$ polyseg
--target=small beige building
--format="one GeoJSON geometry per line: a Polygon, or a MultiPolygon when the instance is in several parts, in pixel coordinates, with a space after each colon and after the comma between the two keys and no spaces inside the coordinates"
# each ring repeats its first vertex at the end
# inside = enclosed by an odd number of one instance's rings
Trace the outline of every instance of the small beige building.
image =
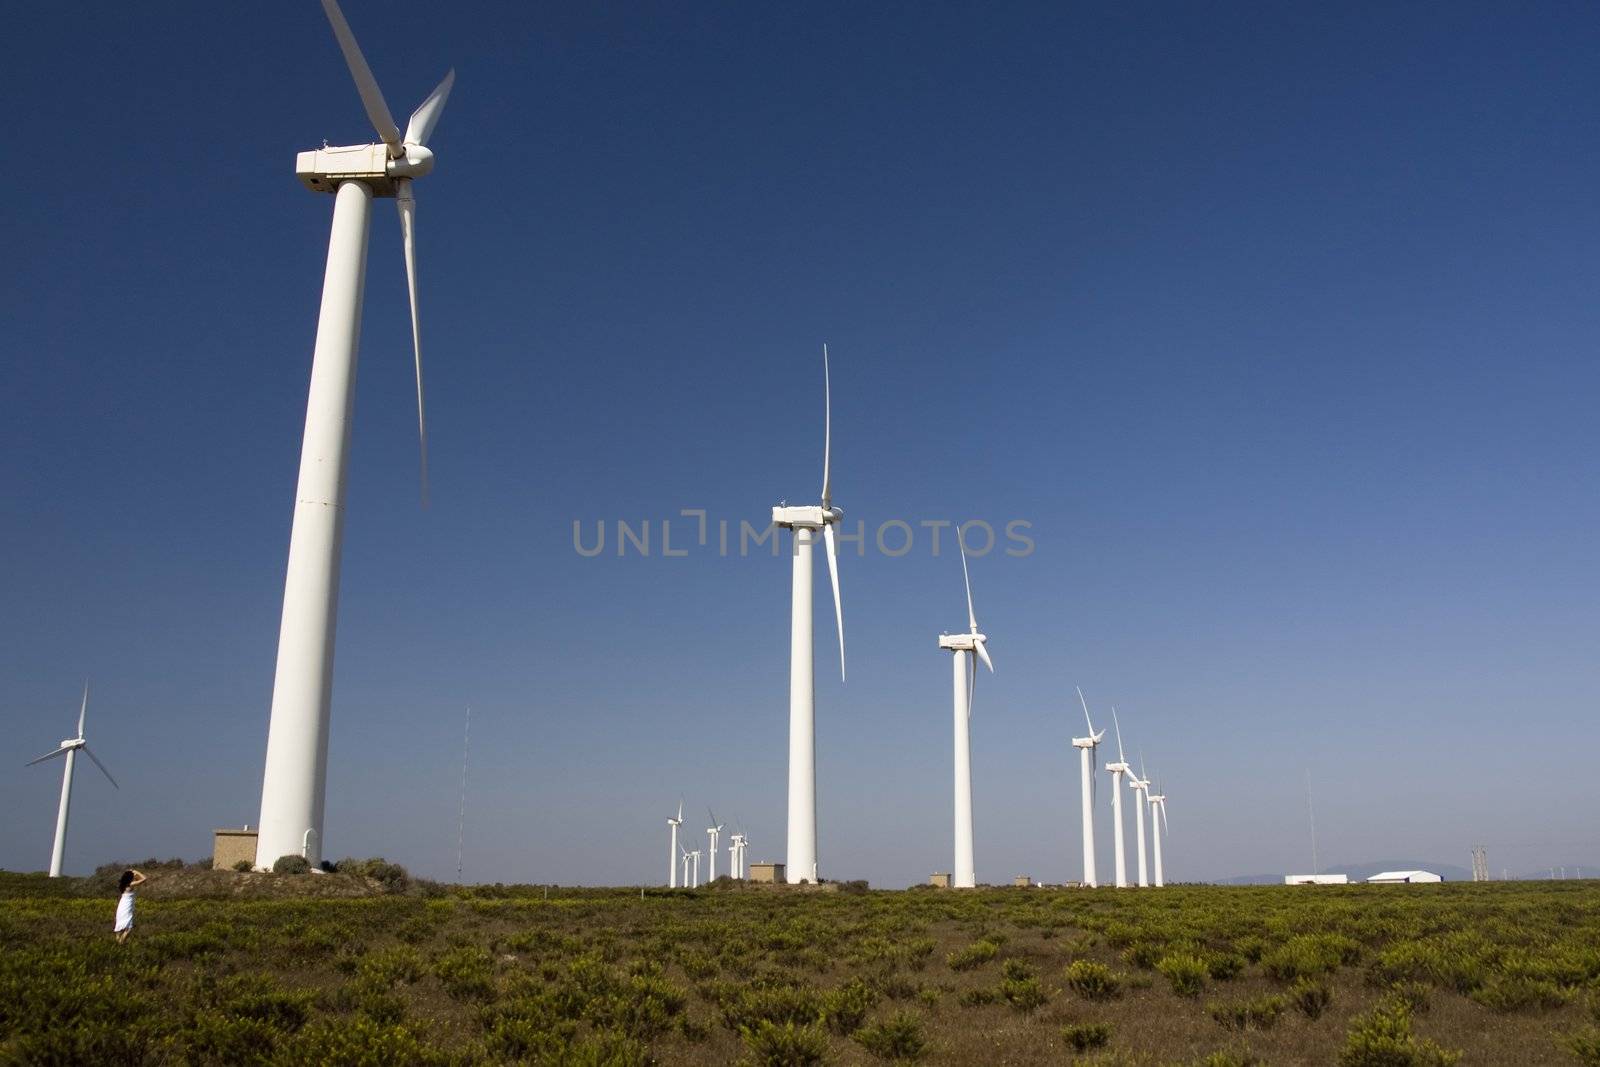
{"type": "Polygon", "coordinates": [[[1014,887],[1030,888],[1034,885],[1030,875],[1019,875],[1014,878],[1013,883],[1014,887]]]}
{"type": "Polygon", "coordinates": [[[951,885],[951,874],[947,872],[936,872],[930,875],[929,883],[932,887],[949,889],[951,885]]]}
{"type": "Polygon", "coordinates": [[[253,867],[256,859],[258,832],[247,827],[241,828],[222,828],[214,830],[213,870],[231,870],[241,861],[245,861],[253,867]]]}
{"type": "Polygon", "coordinates": [[[748,880],[753,883],[771,883],[780,884],[785,882],[785,865],[781,863],[751,863],[748,870],[748,880]]]}

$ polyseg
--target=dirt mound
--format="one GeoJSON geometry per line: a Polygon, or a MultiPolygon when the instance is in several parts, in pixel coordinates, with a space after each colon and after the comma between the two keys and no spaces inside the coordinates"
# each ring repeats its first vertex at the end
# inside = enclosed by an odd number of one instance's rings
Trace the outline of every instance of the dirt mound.
{"type": "Polygon", "coordinates": [[[151,899],[213,898],[268,899],[299,897],[336,898],[377,896],[385,893],[384,885],[375,879],[348,873],[281,875],[266,873],[207,870],[186,867],[178,869],[145,871],[148,881],[138,889],[140,894],[151,899]]]}

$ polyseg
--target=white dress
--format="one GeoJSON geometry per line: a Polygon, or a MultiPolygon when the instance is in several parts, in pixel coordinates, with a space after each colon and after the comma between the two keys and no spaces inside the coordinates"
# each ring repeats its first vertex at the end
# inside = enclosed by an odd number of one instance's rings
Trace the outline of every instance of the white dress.
{"type": "Polygon", "coordinates": [[[131,888],[122,892],[117,907],[114,932],[119,932],[129,929],[133,926],[134,912],[134,893],[131,888]]]}

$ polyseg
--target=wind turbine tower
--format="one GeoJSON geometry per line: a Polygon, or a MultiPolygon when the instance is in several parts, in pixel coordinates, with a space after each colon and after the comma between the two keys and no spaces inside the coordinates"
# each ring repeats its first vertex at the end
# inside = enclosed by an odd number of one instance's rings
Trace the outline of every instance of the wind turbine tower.
{"type": "Polygon", "coordinates": [[[716,860],[718,852],[718,841],[719,835],[723,828],[723,824],[718,823],[712,811],[708,808],[708,813],[712,824],[707,830],[709,841],[708,883],[716,881],[716,860]]]}
{"type": "Polygon", "coordinates": [[[100,770],[115,788],[120,789],[111,774],[87,746],[84,730],[89,683],[85,682],[76,736],[59,742],[57,749],[28,762],[25,766],[31,766],[60,756],[64,757],[62,783],[49,874],[53,878],[61,876],[63,863],[76,754],[81,750],[100,770]]]}
{"type": "Polygon", "coordinates": [[[812,551],[819,530],[823,535],[831,580],[840,650],[841,681],[844,677],[844,647],[835,526],[841,521],[843,512],[832,505],[830,469],[831,451],[831,393],[827,348],[824,344],[825,402],[824,469],[820,505],[800,506],[781,504],[772,509],[773,525],[793,530],[789,757],[786,879],[790,884],[818,881],[815,770],[815,721],[812,604],[813,600],[812,551]]]}
{"type": "Polygon", "coordinates": [[[1080,688],[1076,688],[1085,716],[1088,733],[1085,737],[1072,739],[1072,745],[1080,750],[1083,862],[1083,885],[1092,888],[1097,887],[1093,817],[1097,791],[1096,750],[1104,735],[1103,729],[1097,733],[1093,728],[1086,702],[1080,688]]]}
{"type": "Polygon", "coordinates": [[[992,673],[993,663],[985,647],[987,638],[976,626],[965,553],[958,536],[969,615],[969,632],[964,634],[944,634],[939,637],[939,648],[953,652],[954,752],[954,847],[951,885],[955,888],[975,888],[970,752],[970,719],[976,667],[975,659],[981,659],[992,673]]]}
{"type": "Polygon", "coordinates": [[[1112,792],[1114,832],[1115,884],[1118,889],[1128,887],[1122,813],[1121,788],[1124,774],[1131,774],[1131,767],[1125,760],[1116,709],[1113,705],[1114,727],[1118,745],[1118,761],[1106,764],[1106,770],[1112,773],[1113,788],[1112,792]]]}
{"type": "Polygon", "coordinates": [[[1167,820],[1165,807],[1166,797],[1158,782],[1155,794],[1148,794],[1152,833],[1154,872],[1154,886],[1164,887],[1162,844],[1163,836],[1167,830],[1167,820]]]}
{"type": "Polygon", "coordinates": [[[314,867],[321,863],[328,738],[347,462],[370,215],[373,197],[394,197],[399,212],[408,283],[417,389],[423,503],[427,496],[426,451],[416,282],[413,181],[432,171],[434,156],[426,146],[454,81],[452,70],[414,112],[402,136],[336,0],[323,0],[323,6],[381,144],[324,148],[298,154],[296,174],[310,190],[334,194],[334,210],[312,368],[287,567],[263,784],[256,867],[269,869],[281,855],[301,855],[314,867]]]}

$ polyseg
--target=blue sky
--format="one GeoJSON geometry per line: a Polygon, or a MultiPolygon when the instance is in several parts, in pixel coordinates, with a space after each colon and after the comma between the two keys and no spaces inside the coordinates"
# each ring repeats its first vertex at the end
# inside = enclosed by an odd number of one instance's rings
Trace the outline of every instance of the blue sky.
{"type": "MultiPolygon", "coordinates": [[[[820,343],[833,352],[835,497],[851,521],[1028,520],[1036,551],[973,561],[974,596],[999,672],[980,679],[972,729],[979,880],[1077,877],[1076,683],[1102,713],[1112,704],[1170,795],[1169,877],[1205,878],[1307,867],[1303,774],[1311,770],[1324,863],[1407,857],[1460,863],[1482,842],[1494,871],[1600,861],[1595,844],[1596,433],[1598,16],[1589,5],[997,5],[971,10],[879,6],[367,5],[344,6],[395,113],[406,115],[452,64],[459,80],[433,140],[438,169],[416,188],[433,506],[420,510],[403,273],[393,208],[379,203],[373,223],[348,499],[325,847],[454,876],[463,706],[474,708],[466,877],[620,883],[664,879],[665,820],[678,801],[746,824],[752,860],[782,858],[786,761],[788,560],[769,558],[578,556],[572,521],[688,522],[680,508],[759,523],[777,501],[809,502],[821,482],[820,343]]],[[[59,772],[20,765],[70,732],[82,679],[91,679],[90,740],[123,784],[79,778],[67,864],[209,851],[211,827],[256,821],[292,497],[331,202],[294,180],[295,151],[372,137],[319,5],[308,0],[266,12],[185,3],[32,8],[0,45],[8,112],[7,285],[0,287],[1,722],[12,767],[0,770],[0,867],[36,869],[47,861],[59,772]]],[[[850,681],[830,671],[827,587],[818,581],[818,759],[822,873],[902,886],[950,866],[950,670],[935,638],[965,621],[958,562],[921,539],[905,557],[848,554],[842,564],[850,681]]]]}

